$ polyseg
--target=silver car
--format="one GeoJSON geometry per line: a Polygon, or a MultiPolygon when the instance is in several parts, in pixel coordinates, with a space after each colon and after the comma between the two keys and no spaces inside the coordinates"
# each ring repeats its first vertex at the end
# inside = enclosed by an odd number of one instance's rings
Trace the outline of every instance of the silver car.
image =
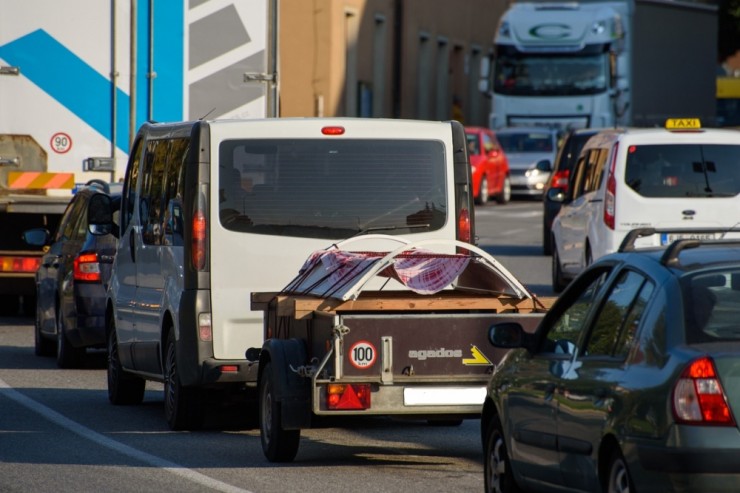
{"type": "Polygon", "coordinates": [[[545,127],[510,127],[497,130],[496,134],[508,158],[510,170],[512,195],[538,197],[542,197],[551,173],[557,152],[560,134],[559,130],[545,127]]]}

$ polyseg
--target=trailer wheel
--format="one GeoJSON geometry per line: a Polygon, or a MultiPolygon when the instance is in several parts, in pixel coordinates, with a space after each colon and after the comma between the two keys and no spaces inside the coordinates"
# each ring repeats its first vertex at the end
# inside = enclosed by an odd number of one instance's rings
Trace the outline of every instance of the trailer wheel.
{"type": "Polygon", "coordinates": [[[205,406],[202,394],[202,389],[182,386],[177,366],[176,349],[174,331],[170,330],[168,334],[165,358],[164,381],[164,399],[165,417],[171,430],[191,430],[200,429],[203,425],[205,417],[205,406]]]}
{"type": "Polygon", "coordinates": [[[109,401],[115,405],[121,405],[140,404],[143,400],[145,389],[145,380],[136,376],[129,374],[122,368],[119,357],[117,341],[117,337],[114,322],[111,318],[109,322],[108,335],[108,356],[107,373],[108,395],[109,401]]]}
{"type": "Polygon", "coordinates": [[[297,454],[300,438],[300,430],[283,430],[280,409],[280,404],[275,398],[274,392],[275,384],[275,376],[272,370],[272,364],[268,362],[263,369],[259,384],[259,418],[261,442],[264,455],[271,462],[291,462],[297,454]]]}

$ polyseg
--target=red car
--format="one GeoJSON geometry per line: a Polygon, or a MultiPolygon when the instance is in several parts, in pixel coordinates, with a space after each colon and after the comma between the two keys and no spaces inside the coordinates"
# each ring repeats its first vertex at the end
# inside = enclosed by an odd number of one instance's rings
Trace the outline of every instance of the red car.
{"type": "Polygon", "coordinates": [[[505,204],[510,200],[511,194],[508,160],[493,131],[480,127],[466,127],[465,130],[468,148],[469,159],[472,170],[472,184],[475,203],[481,205],[487,203],[490,198],[494,199],[500,204],[505,204]]]}

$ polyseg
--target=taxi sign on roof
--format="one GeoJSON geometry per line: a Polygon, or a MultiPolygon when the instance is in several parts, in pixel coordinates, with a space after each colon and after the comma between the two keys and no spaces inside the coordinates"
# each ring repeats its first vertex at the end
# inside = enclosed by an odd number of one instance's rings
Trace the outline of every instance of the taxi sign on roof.
{"type": "Polygon", "coordinates": [[[673,119],[667,119],[666,121],[665,128],[668,130],[688,130],[701,129],[701,124],[700,119],[696,118],[677,118],[673,119]]]}

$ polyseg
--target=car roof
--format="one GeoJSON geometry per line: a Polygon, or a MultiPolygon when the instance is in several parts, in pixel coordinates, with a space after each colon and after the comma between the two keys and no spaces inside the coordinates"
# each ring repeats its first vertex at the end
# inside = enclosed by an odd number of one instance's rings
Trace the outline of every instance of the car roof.
{"type": "Polygon", "coordinates": [[[686,239],[675,241],[666,247],[657,247],[641,248],[623,251],[601,258],[606,259],[612,257],[622,257],[629,264],[632,256],[639,256],[650,259],[659,264],[663,265],[665,269],[678,276],[695,271],[707,269],[717,266],[735,265],[740,269],[740,240],[699,240],[686,239]]]}

